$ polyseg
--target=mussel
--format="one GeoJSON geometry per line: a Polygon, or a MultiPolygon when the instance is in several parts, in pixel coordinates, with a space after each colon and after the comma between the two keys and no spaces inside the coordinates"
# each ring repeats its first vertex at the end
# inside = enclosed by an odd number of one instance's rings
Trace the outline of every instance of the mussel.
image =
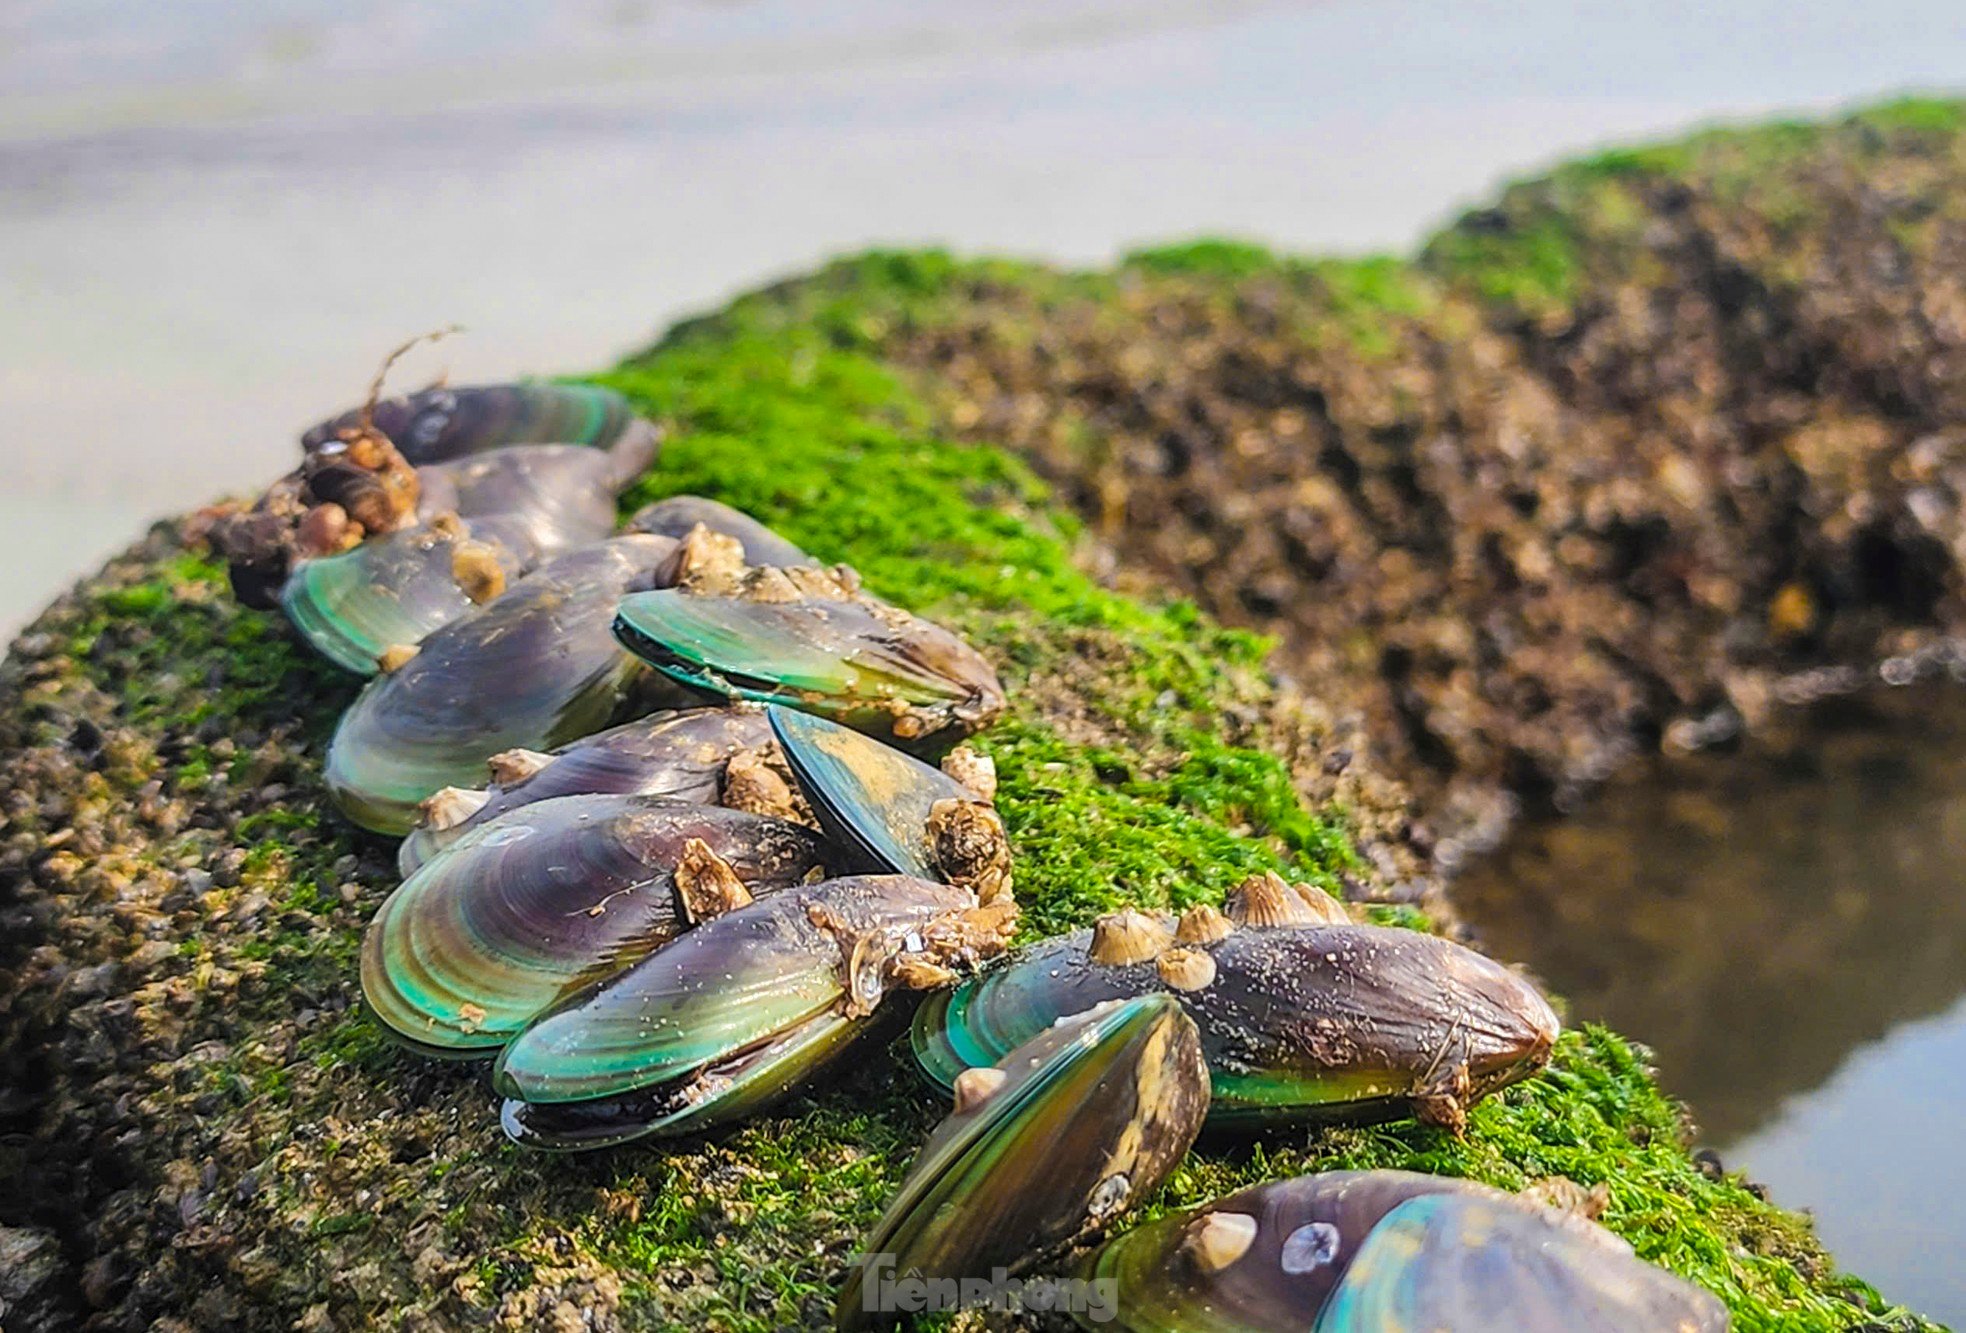
{"type": "Polygon", "coordinates": [[[943,880],[972,888],[985,903],[1010,889],[1010,853],[1002,824],[978,793],[937,769],[881,742],[812,714],[770,704],[767,708],[773,733],[823,829],[865,869],[943,880]]]}
{"type": "Polygon", "coordinates": [[[931,996],[916,1014],[912,1046],[929,1078],[947,1088],[964,1068],[990,1064],[1061,1017],[1106,1000],[1165,990],[1181,999],[1199,1028],[1213,1080],[1213,1118],[1219,1125],[1255,1121],[1380,1120],[1411,1114],[1458,1131],[1474,1101],[1543,1067],[1559,1030],[1556,1016],[1536,989],[1508,969],[1451,941],[1409,930],[1344,924],[1240,926],[1203,907],[1175,921],[1138,912],[1112,913],[1091,930],[1041,942],[946,994],[931,996]]]}
{"type": "Polygon", "coordinates": [[[955,887],[899,876],[856,876],[764,897],[707,921],[625,970],[571,994],[531,1022],[502,1052],[492,1074],[497,1092],[543,1111],[548,1105],[627,1096],[690,1078],[753,1051],[832,1011],[853,1019],[872,1013],[889,988],[942,984],[952,969],[1000,952],[1014,923],[1016,910],[977,906],[973,895],[955,887]]]}
{"type": "Polygon", "coordinates": [[[617,514],[615,496],[646,469],[656,453],[656,440],[642,433],[631,433],[606,451],[562,444],[513,446],[443,464],[419,468],[420,513],[427,518],[449,512],[468,520],[494,515],[503,516],[529,548],[546,555],[605,537],[613,531],[617,514]]]}
{"type": "Polygon", "coordinates": [[[646,671],[608,633],[615,605],[623,592],[652,583],[676,543],[649,535],[617,537],[558,556],[493,600],[430,635],[417,652],[394,671],[372,680],[343,716],[327,755],[325,779],[339,807],[353,822],[375,831],[400,835],[413,825],[420,803],[444,787],[468,787],[482,774],[488,757],[513,748],[548,750],[639,712],[697,701],[646,671]]]}
{"type": "Polygon", "coordinates": [[[448,1054],[489,1054],[569,989],[619,970],[677,935],[688,923],[676,903],[698,889],[688,877],[735,878],[752,897],[798,884],[822,865],[823,845],[809,830],[778,820],[716,807],[677,803],[652,796],[561,796],[516,810],[481,826],[444,856],[407,878],[377,910],[364,939],[360,976],[369,1007],[393,1034],[421,1048],[448,1054]]]}
{"type": "Polygon", "coordinates": [[[1209,1082],[1194,1024],[1175,999],[1158,994],[1105,1004],[1060,1022],[1010,1053],[998,1066],[968,1070],[955,1085],[955,1110],[932,1135],[864,1249],[840,1296],[835,1319],[842,1330],[893,1319],[892,1305],[881,1297],[882,1274],[988,1281],[997,1270],[1016,1273],[1154,1193],[1179,1162],[1201,1129],[1209,1098],[1209,1082]]]}
{"type": "Polygon", "coordinates": [[[832,1061],[874,1027],[876,1016],[829,1009],[687,1076],[647,1088],[597,1100],[535,1104],[506,1098],[501,1109],[501,1125],[508,1137],[522,1146],[549,1151],[589,1151],[643,1139],[696,1133],[746,1117],[805,1087],[832,1061]]]}
{"type": "Polygon", "coordinates": [[[449,518],[373,538],[347,551],[301,562],[281,589],[280,602],[291,622],[316,651],[346,670],[369,676],[435,631],[497,595],[537,561],[538,551],[516,527],[492,518],[473,523],[449,518]]]}
{"type": "Polygon", "coordinates": [[[813,561],[805,552],[748,514],[717,501],[693,495],[674,495],[649,504],[630,517],[624,530],[682,539],[699,526],[735,539],[739,543],[743,561],[750,566],[790,567],[811,565],[813,561]]]}
{"type": "Polygon", "coordinates": [[[1635,1257],[1625,1243],[1587,1219],[1468,1181],[1398,1171],[1330,1172],[1268,1183],[1136,1229],[1107,1243],[1087,1265],[1087,1275],[1115,1297],[1098,1326],[1135,1333],[1370,1333],[1408,1328],[1473,1333],[1508,1327],[1526,1333],[1567,1333],[1578,1329],[1717,1333],[1729,1324],[1724,1308],[1711,1295],[1635,1257]]]}
{"type": "Polygon", "coordinates": [[[285,583],[279,600],[292,622],[318,651],[345,668],[367,674],[503,590],[546,557],[606,537],[614,527],[616,494],[654,458],[654,437],[631,432],[608,451],[569,445],[526,445],[500,449],[451,463],[418,469],[420,524],[363,540],[345,551],[299,562],[285,583]]]}
{"type": "Polygon", "coordinates": [[[939,743],[973,732],[1001,712],[1005,695],[994,671],[972,648],[947,630],[856,591],[828,597],[813,579],[796,586],[762,579],[741,595],[710,595],[683,589],[658,590],[622,599],[615,632],[632,651],[679,682],[728,697],[783,703],[908,746],[939,743]]]}
{"type": "Polygon", "coordinates": [[[452,388],[440,386],[375,402],[371,407],[353,409],[310,428],[302,437],[303,447],[313,452],[368,426],[387,438],[412,466],[439,463],[500,447],[533,442],[609,446],[629,431],[650,431],[621,394],[599,386],[521,383],[452,388]]]}
{"type": "Polygon", "coordinates": [[[492,785],[482,792],[457,789],[439,793],[426,804],[422,820],[398,847],[398,869],[406,876],[472,830],[511,811],[539,801],[579,794],[642,794],[704,804],[722,804],[766,814],[793,813],[779,791],[724,793],[728,783],[767,788],[772,782],[773,733],[762,709],[749,706],[666,710],[572,742],[550,753],[519,749],[492,755],[487,764],[492,785]],[[729,772],[735,758],[740,771],[729,772]]]}

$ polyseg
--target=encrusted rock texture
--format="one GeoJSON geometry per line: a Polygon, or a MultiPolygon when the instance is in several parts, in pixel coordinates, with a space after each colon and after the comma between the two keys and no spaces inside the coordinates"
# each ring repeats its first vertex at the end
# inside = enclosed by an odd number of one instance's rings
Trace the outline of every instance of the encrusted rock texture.
{"type": "MultiPolygon", "coordinates": [[[[1728,132],[1592,160],[1518,187],[1429,243],[1419,260],[1296,261],[1226,242],[1151,252],[1097,275],[918,254],[868,256],[736,303],[602,377],[672,428],[672,442],[625,506],[674,491],[711,494],[755,513],[816,554],[855,563],[874,590],[953,625],[1001,663],[1014,705],[981,742],[997,761],[1030,934],[1054,933],[1122,902],[1179,908],[1270,868],[1342,893],[1369,919],[1450,927],[1440,872],[1519,803],[1580,792],[1634,746],[1706,742],[1808,692],[1935,661],[1958,614],[1963,139],[1959,108],[1921,101],[1833,124],[1728,132]]],[[[0,1314],[6,1329],[822,1327],[838,1277],[940,1111],[892,1046],[756,1122],[718,1136],[554,1160],[506,1146],[480,1069],[400,1053],[360,1010],[353,959],[363,923],[393,885],[393,848],[338,821],[319,782],[326,738],[358,684],[311,658],[279,619],[233,603],[217,566],[171,522],[56,604],[15,643],[0,673],[0,1314]]],[[[1550,1072],[1477,1106],[1464,1139],[1416,1125],[1292,1132],[1197,1152],[1145,1216],[1264,1178],[1324,1167],[1404,1166],[1521,1187],[1552,1175],[1611,1191],[1605,1221],[1647,1257],[1716,1290],[1744,1329],[1923,1326],[1834,1265],[1804,1221],[1690,1156],[1682,1113],[1650,1080],[1642,1050],[1594,1028],[1564,1037],[1550,1072]]]]}
{"type": "Polygon", "coordinates": [[[1517,801],[1564,805],[1637,747],[1711,744],[1798,700],[1887,662],[1900,679],[1961,626],[1966,476],[1966,141],[1957,104],[1923,101],[1886,106],[1841,123],[1780,125],[1601,155],[1516,186],[1430,241],[1415,261],[1298,262],[1219,242],[1139,254],[1114,273],[1022,282],[971,271],[897,339],[902,357],[925,368],[964,433],[1017,447],[1067,494],[1124,561],[1225,619],[1282,635],[1284,665],[1315,697],[1362,714],[1391,769],[1417,790],[1449,852],[1493,836],[1517,801]]]}

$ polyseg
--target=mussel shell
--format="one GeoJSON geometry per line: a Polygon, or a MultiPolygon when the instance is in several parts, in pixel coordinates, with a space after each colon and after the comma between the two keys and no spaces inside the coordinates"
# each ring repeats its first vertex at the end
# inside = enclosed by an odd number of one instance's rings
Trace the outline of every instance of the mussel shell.
{"type": "MultiPolygon", "coordinates": [[[[538,442],[609,446],[638,419],[626,399],[615,391],[594,386],[523,383],[452,388],[437,387],[376,402],[370,420],[413,466],[438,463],[505,446],[538,442]]],[[[301,441],[310,451],[361,425],[363,411],[353,409],[307,430],[301,441]]]]}
{"type": "Polygon", "coordinates": [[[630,517],[624,530],[682,539],[698,525],[738,540],[746,564],[752,566],[793,567],[814,564],[813,560],[802,550],[748,514],[720,502],[693,495],[674,495],[649,504],[630,517]]]}
{"type": "Polygon", "coordinates": [[[307,561],[296,567],[281,591],[281,604],[292,623],[314,649],[343,669],[365,675],[374,675],[382,652],[396,645],[415,646],[436,630],[472,611],[476,605],[460,585],[453,569],[453,558],[462,542],[477,542],[495,562],[509,585],[536,562],[537,548],[523,531],[492,518],[450,530],[423,525],[376,537],[340,554],[307,561]]]}
{"type": "Polygon", "coordinates": [[[840,1003],[847,943],[813,922],[814,909],[831,912],[851,937],[883,935],[898,939],[973,901],[963,890],[897,875],[837,878],[797,891],[775,894],[706,922],[622,972],[573,994],[534,1021],[503,1051],[492,1074],[500,1095],[530,1102],[565,1102],[607,1097],[670,1081],[735,1055],[840,1003]]]}
{"type": "MultiPolygon", "coordinates": [[[[1201,947],[1215,961],[1215,978],[1201,989],[1176,992],[1197,1024],[1213,1079],[1213,1122],[1388,1119],[1410,1113],[1417,1082],[1431,1072],[1463,1065],[1469,1073],[1468,1101],[1533,1072],[1545,1063],[1559,1024],[1540,993],[1510,970],[1453,942],[1411,930],[1345,925],[1243,929],[1201,947]]],[[[965,1067],[990,1064],[1061,1017],[1107,1000],[1168,989],[1153,961],[1103,965],[1088,958],[1089,931],[1039,943],[948,992],[931,996],[916,1013],[913,1051],[926,1074],[946,1088],[965,1067]]]]}
{"type": "Polygon", "coordinates": [[[1515,1200],[1464,1194],[1432,1194],[1402,1202],[1369,1232],[1315,1325],[1316,1333],[1381,1333],[1385,1330],[1422,1329],[1444,1333],[1482,1333],[1501,1328],[1523,1333],[1573,1333],[1577,1330],[1671,1330],[1675,1333],[1720,1333],[1730,1325],[1726,1310],[1712,1295],[1634,1256],[1627,1247],[1593,1224],[1515,1200]]]}
{"type": "Polygon", "coordinates": [[[616,620],[616,633],[633,652],[681,683],[728,696],[787,704],[878,736],[910,744],[969,733],[1001,712],[1005,697],[994,672],[972,648],[943,628],[867,600],[770,602],[661,590],[623,598],[616,620]]]}
{"type": "Polygon", "coordinates": [[[1266,1330],[1308,1329],[1370,1231],[1391,1211],[1416,1196],[1458,1193],[1508,1202],[1509,1196],[1476,1182],[1409,1172],[1382,1170],[1328,1172],[1266,1183],[1140,1227],[1109,1241],[1087,1263],[1087,1277],[1113,1280],[1118,1301],[1115,1321],[1105,1326],[1128,1333],[1262,1333],[1266,1330]],[[1217,1213],[1255,1220],[1255,1232],[1240,1257],[1204,1260],[1191,1242],[1217,1213]]]}
{"type": "Polygon", "coordinates": [[[490,1053],[570,989],[623,968],[683,930],[674,903],[673,874],[689,839],[702,839],[756,895],[798,884],[821,863],[822,843],[809,831],[787,822],[718,807],[687,805],[644,796],[568,796],[532,805],[487,824],[398,887],[376,912],[364,939],[360,977],[369,1007],[393,1033],[422,1048],[455,1054],[490,1053]]]}
{"type": "MultiPolygon", "coordinates": [[[[1208,1080],[1194,1024],[1171,996],[1149,994],[1067,1019],[1011,1053],[998,1067],[1006,1079],[974,1106],[958,1108],[931,1136],[885,1215],[861,1248],[866,1255],[892,1256],[894,1274],[917,1273],[926,1278],[989,1278],[997,1267],[1016,1273],[1094,1226],[1102,1224],[1157,1190],[1196,1138],[1207,1112],[1208,1080]]],[[[880,1313],[862,1309],[865,1268],[856,1268],[842,1292],[835,1316],[841,1329],[880,1320],[880,1313]]]]}
{"type": "Polygon", "coordinates": [[[512,526],[536,549],[545,555],[604,538],[613,531],[617,515],[615,496],[654,458],[653,442],[637,435],[642,448],[628,450],[627,455],[564,444],[527,445],[503,448],[451,462],[417,469],[422,489],[418,511],[426,519],[447,511],[467,520],[496,515],[512,526]]]}
{"type": "Polygon", "coordinates": [[[644,584],[675,544],[658,537],[621,537],[562,554],[483,606],[428,636],[417,655],[396,672],[373,679],[343,715],[327,756],[325,778],[339,808],[355,823],[380,833],[401,834],[414,824],[419,803],[444,786],[473,786],[482,778],[487,757],[511,748],[550,749],[619,721],[625,712],[691,702],[680,690],[654,691],[641,665],[617,644],[608,630],[615,604],[624,592],[644,584]]]}
{"type": "Polygon", "coordinates": [[[411,831],[398,848],[398,868],[406,876],[471,831],[511,811],[551,798],[583,794],[641,794],[703,804],[717,804],[726,763],[734,752],[772,745],[772,730],[762,710],[747,707],[668,710],[562,745],[548,766],[519,782],[492,786],[485,804],[461,823],[440,831],[424,823],[411,831]]]}
{"type": "Polygon", "coordinates": [[[605,1148],[648,1137],[671,1137],[705,1131],[746,1117],[807,1085],[825,1066],[850,1047],[876,1022],[875,1015],[851,1017],[831,1008],[736,1055],[672,1082],[611,1097],[588,1101],[535,1104],[509,1098],[502,1104],[501,1123],[508,1137],[523,1146],[552,1151],[581,1151],[605,1148]]]}
{"type": "Polygon", "coordinates": [[[975,800],[974,794],[936,768],[869,737],[815,715],[769,705],[770,727],[826,834],[872,870],[938,879],[931,862],[927,828],[931,808],[942,799],[975,800]]]}

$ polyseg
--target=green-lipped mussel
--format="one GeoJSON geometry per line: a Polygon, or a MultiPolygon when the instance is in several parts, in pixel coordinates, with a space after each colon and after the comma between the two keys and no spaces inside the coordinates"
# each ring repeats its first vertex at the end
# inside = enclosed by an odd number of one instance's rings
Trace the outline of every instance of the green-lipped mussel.
{"type": "Polygon", "coordinates": [[[595,386],[538,383],[453,387],[442,386],[378,401],[368,408],[354,408],[305,431],[301,445],[312,452],[367,426],[387,438],[412,466],[439,463],[500,447],[532,443],[562,443],[605,447],[613,444],[627,431],[648,429],[619,392],[595,386]]]}
{"type": "Polygon", "coordinates": [[[640,657],[683,684],[725,696],[785,704],[908,746],[939,745],[976,730],[1000,713],[1005,699],[994,670],[968,645],[947,630],[882,603],[844,584],[827,587],[827,575],[763,568],[735,594],[714,594],[686,587],[624,597],[615,622],[620,640],[640,657]]]}
{"type": "Polygon", "coordinates": [[[503,590],[542,560],[571,547],[603,539],[613,530],[616,493],[654,458],[654,438],[631,434],[609,452],[569,445],[515,446],[419,470],[421,524],[367,539],[347,550],[298,563],[281,592],[281,604],[292,622],[319,652],[343,667],[366,675],[503,590]]]}
{"type": "Polygon", "coordinates": [[[518,493],[508,484],[486,484],[478,500],[465,502],[438,465],[486,451],[536,444],[598,445],[610,456],[609,469],[622,480],[647,468],[661,438],[654,425],[632,415],[625,400],[610,391],[546,385],[515,385],[456,390],[441,389],[357,408],[306,433],[300,466],[268,487],[251,509],[220,515],[209,530],[213,548],[227,560],[234,590],[244,603],[267,610],[275,606],[296,563],[343,553],[363,542],[451,512],[461,517],[514,510],[518,493]]]}
{"type": "Polygon", "coordinates": [[[1108,1283],[1115,1300],[1094,1327],[1136,1333],[1394,1333],[1483,1333],[1505,1328],[1525,1333],[1719,1333],[1729,1325],[1725,1310],[1711,1295],[1637,1258],[1623,1242],[1586,1218],[1467,1181],[1396,1171],[1328,1172],[1267,1183],[1146,1225],[1110,1241],[1088,1261],[1086,1276],[1108,1283]]]}
{"type": "Polygon", "coordinates": [[[1113,1218],[1157,1190],[1197,1136],[1208,1108],[1209,1082],[1194,1024],[1176,1000],[1154,994],[1102,1005],[1050,1027],[994,1065],[965,1071],[955,1086],[955,1110],[932,1135],[870,1238],[839,1299],[835,1320],[843,1330],[894,1319],[878,1288],[885,1276],[989,1280],[996,1269],[1015,1273],[1113,1218]]]}
{"type": "Polygon", "coordinates": [[[343,669],[372,676],[393,652],[417,646],[431,633],[457,619],[505,589],[536,563],[538,553],[516,526],[493,518],[474,521],[440,520],[371,539],[343,553],[301,562],[286,581],[279,600],[290,621],[314,649],[343,669]]]}
{"type": "Polygon", "coordinates": [[[624,530],[682,539],[698,526],[731,537],[739,543],[742,558],[746,565],[780,567],[803,566],[814,563],[804,551],[749,515],[721,502],[693,495],[674,495],[649,504],[630,517],[624,530]]]}
{"type": "Polygon", "coordinates": [[[468,520],[497,514],[515,520],[526,543],[545,555],[609,536],[615,527],[617,494],[646,470],[657,452],[655,439],[636,432],[605,451],[560,443],[514,446],[418,469],[420,515],[427,519],[448,512],[468,520]]]}
{"type": "Polygon", "coordinates": [[[948,993],[931,996],[916,1014],[912,1046],[929,1078],[947,1088],[964,1068],[987,1065],[1063,1016],[1106,1000],[1162,991],[1177,995],[1197,1023],[1214,1083],[1214,1122],[1377,1120],[1412,1114],[1457,1130],[1474,1100],[1542,1068],[1558,1032],[1558,1019],[1542,996],[1516,973],[1460,945],[1415,931],[1345,924],[1238,926],[1209,909],[1197,909],[1179,922],[1131,911],[1105,917],[1095,929],[1038,943],[948,993]]]}
{"type": "Polygon", "coordinates": [[[939,770],[877,740],[817,716],[769,704],[770,725],[787,763],[823,829],[861,868],[938,879],[972,888],[985,903],[1010,890],[1010,850],[1001,823],[980,794],[939,770]]]}
{"type": "Polygon", "coordinates": [[[977,907],[974,895],[956,887],[900,876],[852,876],[765,897],[705,922],[621,972],[574,992],[530,1023],[501,1053],[492,1077],[499,1094],[532,1104],[573,1103],[630,1094],[685,1078],[740,1055],[832,1010],[853,1017],[873,1012],[890,988],[942,984],[960,967],[1000,952],[1015,921],[1015,906],[977,907]]]}
{"type": "Polygon", "coordinates": [[[764,711],[752,705],[662,711],[571,742],[548,754],[524,749],[495,754],[487,762],[491,784],[486,790],[447,789],[425,803],[422,819],[398,847],[398,869],[406,876],[475,829],[511,811],[543,800],[572,795],[648,795],[783,816],[797,813],[786,783],[776,774],[780,759],[764,711]]]}
{"type": "Polygon", "coordinates": [[[671,802],[655,796],[564,796],[517,809],[479,827],[444,855],[405,880],[380,907],[367,929],[361,959],[362,986],[370,1008],[393,1034],[425,1050],[458,1055],[491,1054],[563,994],[595,978],[612,974],[676,936],[688,923],[677,902],[698,889],[689,876],[734,877],[749,895],[761,895],[801,883],[822,866],[823,844],[812,832],[784,821],[716,807],[671,802]]]}
{"type": "Polygon", "coordinates": [[[343,715],[328,753],[325,778],[338,806],[355,823],[379,832],[401,834],[414,825],[420,803],[444,787],[470,787],[492,755],[516,748],[547,750],[652,708],[696,702],[685,692],[648,672],[612,638],[608,627],[621,594],[651,584],[677,544],[662,538],[636,534],[612,539],[558,556],[490,602],[435,632],[396,671],[374,678],[343,715]]]}
{"type": "Polygon", "coordinates": [[[533,1104],[508,1097],[501,1108],[501,1124],[508,1137],[522,1146],[550,1151],[589,1151],[652,1137],[670,1137],[708,1130],[758,1112],[809,1084],[825,1067],[876,1025],[877,1015],[846,1013],[837,1008],[825,1010],[729,1057],[662,1084],[598,1100],[533,1104]]]}

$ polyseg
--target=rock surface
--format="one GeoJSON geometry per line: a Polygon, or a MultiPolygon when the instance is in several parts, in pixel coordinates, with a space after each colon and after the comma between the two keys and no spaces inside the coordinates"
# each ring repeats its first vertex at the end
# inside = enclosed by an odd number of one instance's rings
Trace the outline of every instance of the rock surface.
{"type": "Polygon", "coordinates": [[[1220,243],[1137,255],[1115,275],[1015,279],[977,269],[954,277],[893,339],[969,435],[1017,447],[1068,494],[1121,556],[1224,618],[1281,633],[1286,666],[1316,698],[1363,713],[1393,770],[1416,789],[1442,837],[1491,836],[1511,796],[1566,802],[1636,748],[1723,740],[1779,703],[1849,684],[1848,673],[1939,647],[1966,618],[1966,127],[1956,104],[1913,101],[1835,123],[1714,132],[1677,145],[1606,154],[1517,186],[1431,241],[1417,261],[1298,262],[1220,243]]]}
{"type": "MultiPolygon", "coordinates": [[[[1627,747],[1727,708],[1750,720],[1798,669],[1856,665],[1939,641],[1953,617],[1957,363],[1959,113],[1924,103],[1837,128],[1767,131],[1598,161],[1517,190],[1433,243],[1423,262],[1297,263],[1222,244],[1155,253],[1102,276],[895,254],[856,260],[684,328],[605,379],[676,428],[658,468],[623,504],[691,490],[739,504],[821,558],[854,562],[872,588],[960,628],[1004,667],[1013,709],[987,736],[1032,933],[1059,931],[1119,902],[1182,907],[1271,868],[1345,894],[1380,921],[1440,917],[1439,855],[1511,798],[1585,783],[1627,747]],[[1231,619],[1287,628],[1294,691],[1265,670],[1264,644],[1195,613],[1113,591],[1166,582],[1231,619]],[[1122,557],[1070,538],[1042,483],[1004,451],[949,442],[957,431],[1028,456],[1122,557]]],[[[311,659],[278,619],[239,608],[215,564],[168,524],[51,609],[16,642],[0,674],[0,1241],[8,1329],[780,1327],[823,1323],[845,1262],[938,1115],[896,1050],[874,1050],[837,1084],[720,1137],[552,1160],[505,1146],[477,1072],[397,1052],[355,1006],[354,953],[362,924],[393,883],[390,846],[358,837],[327,808],[319,760],[354,683],[311,659]]],[[[1465,1140],[1413,1125],[1281,1134],[1257,1152],[1213,1147],[1178,1172],[1161,1204],[1180,1207],[1263,1177],[1326,1166],[1408,1166],[1519,1187],[1551,1175],[1611,1190],[1605,1221],[1647,1256],[1720,1292],[1744,1327],[1918,1326],[1833,1266],[1803,1222],[1690,1156],[1679,1117],[1629,1045],[1596,1029],[1564,1038],[1552,1072],[1477,1107],[1465,1140]]]]}

